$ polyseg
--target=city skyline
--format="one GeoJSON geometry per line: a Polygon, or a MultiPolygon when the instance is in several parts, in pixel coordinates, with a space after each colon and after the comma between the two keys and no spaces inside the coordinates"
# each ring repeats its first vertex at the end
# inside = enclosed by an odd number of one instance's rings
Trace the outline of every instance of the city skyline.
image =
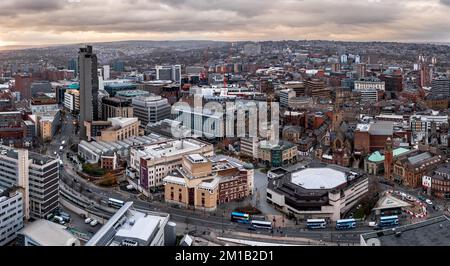
{"type": "Polygon", "coordinates": [[[172,0],[168,1],[152,0],[108,1],[101,3],[89,0],[48,0],[40,1],[21,0],[17,1],[1,1],[0,6],[0,13],[5,19],[0,22],[0,46],[66,44],[76,43],[133,40],[205,40],[234,41],[297,40],[302,39],[317,40],[422,42],[450,42],[450,18],[446,15],[450,10],[450,0],[407,1],[377,0],[357,1],[339,1],[335,0],[313,1],[309,0],[257,1],[234,1],[172,0]]]}

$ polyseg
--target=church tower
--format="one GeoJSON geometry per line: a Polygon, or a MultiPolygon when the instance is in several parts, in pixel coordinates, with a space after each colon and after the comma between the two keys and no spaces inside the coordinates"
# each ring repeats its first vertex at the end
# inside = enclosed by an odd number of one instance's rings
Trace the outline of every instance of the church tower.
{"type": "Polygon", "coordinates": [[[385,147],[385,159],[384,164],[385,178],[388,180],[393,180],[392,171],[393,173],[393,150],[391,137],[386,140],[385,147]]]}

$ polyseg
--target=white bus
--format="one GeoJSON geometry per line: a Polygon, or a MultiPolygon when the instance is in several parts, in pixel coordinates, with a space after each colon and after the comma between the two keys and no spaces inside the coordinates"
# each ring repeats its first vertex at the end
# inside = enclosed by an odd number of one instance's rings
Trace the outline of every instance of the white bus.
{"type": "Polygon", "coordinates": [[[308,219],[307,222],[307,228],[310,229],[319,229],[324,228],[326,227],[326,223],[325,219],[308,219]]]}
{"type": "Polygon", "coordinates": [[[251,222],[251,226],[255,228],[261,228],[265,229],[272,230],[272,223],[267,221],[252,220],[251,222]]]}
{"type": "Polygon", "coordinates": [[[123,207],[125,203],[123,202],[125,201],[118,200],[113,198],[109,198],[108,203],[108,205],[115,208],[119,208],[123,207]]]}

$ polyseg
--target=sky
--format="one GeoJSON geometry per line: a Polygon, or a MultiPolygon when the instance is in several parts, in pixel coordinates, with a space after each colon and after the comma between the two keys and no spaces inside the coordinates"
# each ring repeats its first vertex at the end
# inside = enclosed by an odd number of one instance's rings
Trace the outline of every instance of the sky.
{"type": "Polygon", "coordinates": [[[0,46],[11,45],[34,45],[97,42],[127,40],[218,40],[223,41],[304,40],[382,41],[427,42],[450,42],[450,0],[257,0],[77,0],[0,0],[0,46]]]}

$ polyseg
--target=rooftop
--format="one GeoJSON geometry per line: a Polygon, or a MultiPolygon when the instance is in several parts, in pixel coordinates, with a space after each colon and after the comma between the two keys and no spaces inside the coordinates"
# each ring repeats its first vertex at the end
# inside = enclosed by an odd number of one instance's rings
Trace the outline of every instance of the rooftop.
{"type": "Polygon", "coordinates": [[[306,189],[332,189],[341,185],[347,182],[347,177],[346,173],[341,171],[330,168],[324,167],[326,168],[309,168],[292,173],[292,178],[291,182],[306,189]]]}
{"type": "MultiPolygon", "coordinates": [[[[385,156],[383,155],[378,151],[377,151],[373,153],[372,154],[368,159],[369,161],[374,162],[380,162],[385,160],[385,156]]],[[[403,148],[398,148],[393,150],[393,156],[395,157],[399,155],[403,154],[410,151],[409,149],[403,148]]]]}
{"type": "Polygon", "coordinates": [[[24,235],[43,246],[67,246],[80,245],[78,239],[74,237],[71,233],[66,230],[66,227],[46,220],[41,219],[27,225],[20,233],[24,235]]]}
{"type": "Polygon", "coordinates": [[[372,233],[364,234],[360,236],[366,241],[367,245],[371,245],[371,243],[376,243],[382,246],[450,246],[450,219],[446,216],[441,216],[435,218],[429,219],[425,221],[410,225],[401,226],[394,229],[390,229],[372,233]]]}

